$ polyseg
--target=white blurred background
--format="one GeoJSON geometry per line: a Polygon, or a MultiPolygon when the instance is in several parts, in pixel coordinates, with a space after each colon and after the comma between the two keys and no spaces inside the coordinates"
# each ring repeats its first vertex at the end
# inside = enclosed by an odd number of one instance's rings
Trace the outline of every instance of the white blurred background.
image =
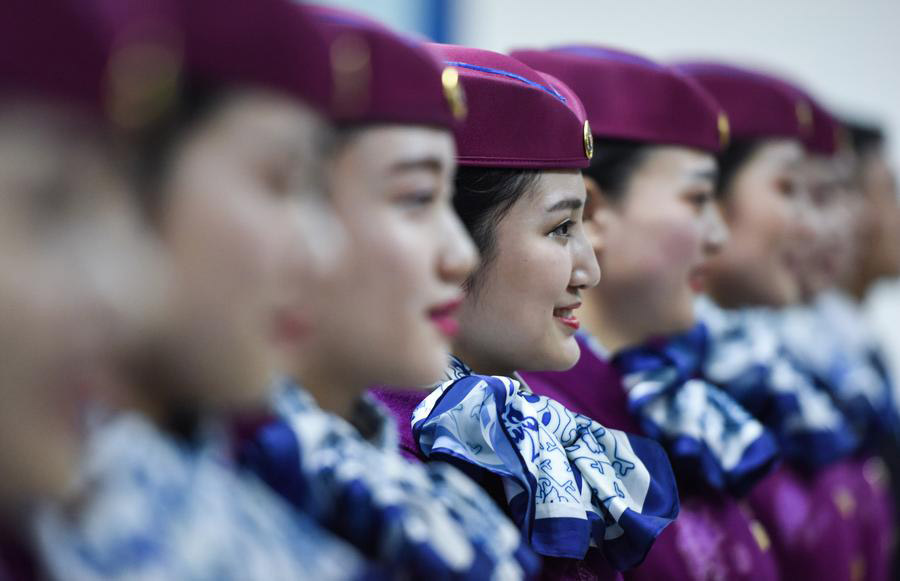
{"type": "MultiPolygon", "coordinates": [[[[748,3],[717,0],[630,0],[615,2],[611,0],[327,0],[331,3],[365,12],[397,28],[436,40],[501,51],[524,47],[541,48],[565,43],[592,42],[626,49],[660,60],[710,56],[765,68],[797,80],[837,113],[881,125],[889,135],[895,167],[900,167],[900,149],[896,145],[900,129],[900,0],[756,0],[748,3]]],[[[900,280],[879,285],[868,301],[868,310],[888,352],[895,377],[900,378],[900,280]]]]}

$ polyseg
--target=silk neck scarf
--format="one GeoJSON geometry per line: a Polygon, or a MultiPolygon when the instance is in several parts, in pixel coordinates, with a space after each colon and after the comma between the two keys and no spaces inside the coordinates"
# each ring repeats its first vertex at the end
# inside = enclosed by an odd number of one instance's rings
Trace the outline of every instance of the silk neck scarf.
{"type": "Polygon", "coordinates": [[[213,438],[199,447],[182,445],[137,415],[123,415],[101,426],[92,436],[78,503],[69,507],[54,506],[43,509],[36,519],[37,540],[42,560],[52,578],[88,580],[126,579],[131,580],[183,579],[200,580],[288,579],[293,578],[354,579],[364,572],[365,562],[356,551],[297,513],[250,474],[241,475],[226,461],[224,439],[213,438]]]}
{"type": "Polygon", "coordinates": [[[870,342],[855,307],[850,300],[835,293],[827,293],[811,305],[796,307],[786,310],[780,318],[780,332],[789,354],[799,368],[815,381],[818,386],[829,394],[846,417],[863,447],[871,446],[884,436],[897,440],[900,425],[892,394],[892,387],[874,344],[870,342]]]}
{"type": "Polygon", "coordinates": [[[612,363],[622,374],[624,387],[628,395],[630,409],[647,435],[664,444],[680,478],[737,496],[745,494],[763,477],[768,474],[781,457],[775,436],[750,414],[728,394],[702,377],[701,367],[706,355],[708,343],[707,328],[700,323],[686,332],[650,341],[642,345],[620,351],[612,357],[612,363]]]}
{"type": "Polygon", "coordinates": [[[830,397],[796,366],[782,343],[777,332],[778,316],[774,311],[759,309],[723,310],[705,298],[697,302],[697,314],[710,331],[710,343],[703,369],[704,376],[726,391],[776,435],[784,455],[792,464],[811,469],[816,469],[850,455],[859,445],[858,438],[830,397]]]}
{"type": "Polygon", "coordinates": [[[456,465],[468,471],[481,471],[501,477],[509,513],[537,552],[549,556],[583,559],[590,545],[599,547],[610,565],[622,571],[641,562],[658,535],[678,515],[678,496],[673,473],[663,450],[655,442],[604,427],[582,415],[571,412],[552,399],[530,393],[515,378],[476,375],[455,357],[444,381],[413,412],[413,433],[424,455],[456,465]]]}
{"type": "Polygon", "coordinates": [[[246,463],[302,510],[326,528],[350,542],[358,550],[377,563],[389,578],[490,579],[517,579],[534,577],[539,567],[539,560],[523,542],[519,532],[482,489],[453,467],[442,465],[432,466],[409,462],[399,454],[396,425],[381,405],[366,396],[356,408],[352,423],[322,410],[304,389],[285,381],[278,388],[274,406],[280,420],[264,427],[245,458],[246,463]]]}

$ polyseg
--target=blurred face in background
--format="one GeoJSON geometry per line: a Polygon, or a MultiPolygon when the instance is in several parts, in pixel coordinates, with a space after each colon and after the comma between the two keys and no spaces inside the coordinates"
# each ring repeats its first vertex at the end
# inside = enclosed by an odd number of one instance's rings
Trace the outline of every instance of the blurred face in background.
{"type": "Polygon", "coordinates": [[[866,153],[858,160],[857,171],[857,182],[862,199],[857,239],[858,249],[857,289],[862,295],[871,284],[882,278],[895,277],[900,276],[900,200],[897,189],[896,177],[884,153],[880,148],[866,153]]]}
{"type": "Polygon", "coordinates": [[[460,286],[476,262],[475,250],[452,207],[452,180],[455,169],[455,147],[452,133],[442,129],[412,126],[382,125],[345,130],[331,167],[330,190],[335,208],[347,230],[347,250],[335,262],[334,272],[320,280],[310,304],[314,317],[310,339],[296,354],[295,376],[315,394],[322,406],[341,413],[370,384],[417,386],[435,382],[445,368],[450,342],[456,331],[454,313],[461,298],[460,286]]]}
{"type": "Polygon", "coordinates": [[[157,273],[149,238],[140,230],[134,202],[109,145],[91,123],[55,108],[4,101],[0,106],[0,332],[0,473],[0,510],[23,505],[34,499],[62,495],[78,462],[85,424],[85,412],[116,386],[116,365],[122,350],[133,344],[149,305],[147,294],[157,273]]]}
{"type": "Polygon", "coordinates": [[[162,203],[159,226],[171,263],[173,278],[169,318],[145,352],[140,373],[147,405],[220,411],[256,406],[264,400],[270,381],[285,368],[286,355],[309,329],[304,297],[297,299],[297,281],[308,278],[318,265],[330,263],[328,256],[343,239],[324,194],[321,159],[331,130],[319,116],[301,104],[281,96],[260,91],[227,92],[174,146],[160,186],[162,203]]]}
{"type": "Polygon", "coordinates": [[[813,236],[808,243],[800,247],[798,262],[798,280],[803,300],[810,300],[820,293],[842,283],[852,276],[857,263],[862,212],[861,195],[851,184],[851,160],[846,157],[827,157],[819,155],[809,155],[805,164],[808,185],[807,200],[804,211],[813,236]]]}
{"type": "Polygon", "coordinates": [[[614,197],[600,190],[589,207],[588,228],[592,233],[603,277],[594,294],[608,312],[617,311],[627,326],[632,341],[639,342],[651,336],[673,333],[690,328],[694,321],[694,297],[706,286],[708,262],[729,238],[714,197],[716,162],[711,154],[683,147],[669,146],[654,146],[647,149],[618,194],[614,197]]]}
{"type": "Polygon", "coordinates": [[[709,292],[715,301],[727,309],[759,305],[781,307],[797,302],[801,295],[796,273],[799,247],[810,242],[811,231],[803,210],[806,196],[803,169],[804,152],[800,143],[793,140],[769,140],[757,145],[735,171],[721,196],[721,207],[731,235],[729,242],[723,250],[710,264],[709,292]]]}

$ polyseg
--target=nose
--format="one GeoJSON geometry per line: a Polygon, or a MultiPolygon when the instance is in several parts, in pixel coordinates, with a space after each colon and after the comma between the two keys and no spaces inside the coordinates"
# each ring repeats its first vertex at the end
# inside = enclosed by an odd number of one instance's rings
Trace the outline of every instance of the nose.
{"type": "Polygon", "coordinates": [[[704,250],[707,256],[712,256],[721,251],[729,239],[729,230],[723,216],[719,204],[715,203],[707,205],[706,218],[704,222],[704,234],[703,238],[704,246],[704,250]]]}
{"type": "Polygon", "coordinates": [[[449,208],[445,222],[446,226],[443,230],[445,234],[441,243],[441,249],[438,267],[441,279],[456,285],[461,285],[477,267],[479,260],[479,254],[473,241],[454,210],[449,208]]]}
{"type": "Polygon", "coordinates": [[[577,235],[572,239],[573,266],[570,281],[570,286],[579,289],[585,289],[595,287],[600,281],[601,277],[601,273],[597,258],[593,248],[587,239],[583,229],[579,229],[577,235]]]}

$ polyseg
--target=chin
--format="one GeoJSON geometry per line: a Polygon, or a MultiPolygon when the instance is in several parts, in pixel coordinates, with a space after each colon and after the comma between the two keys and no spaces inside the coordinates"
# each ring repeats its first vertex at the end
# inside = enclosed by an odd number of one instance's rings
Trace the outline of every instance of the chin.
{"type": "Polygon", "coordinates": [[[528,358],[529,364],[518,369],[518,371],[531,371],[535,372],[546,371],[566,371],[570,369],[578,362],[580,355],[580,349],[574,335],[566,338],[543,353],[535,354],[528,358]]]}

